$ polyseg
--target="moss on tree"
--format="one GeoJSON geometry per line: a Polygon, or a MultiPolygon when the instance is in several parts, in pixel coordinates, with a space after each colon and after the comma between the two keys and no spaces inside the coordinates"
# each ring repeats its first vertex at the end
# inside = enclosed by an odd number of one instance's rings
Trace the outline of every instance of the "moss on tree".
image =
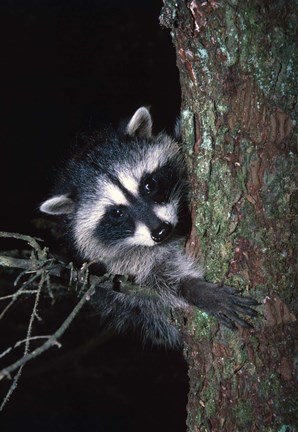
{"type": "Polygon", "coordinates": [[[277,431],[287,427],[290,432],[298,426],[298,419],[293,408],[298,401],[294,378],[296,372],[294,355],[297,338],[297,249],[298,245],[297,202],[297,95],[298,53],[296,37],[298,26],[297,6],[295,2],[256,0],[252,1],[234,0],[227,2],[205,1],[179,1],[165,0],[161,18],[162,24],[170,28],[176,50],[182,93],[182,130],[190,171],[192,198],[193,229],[187,247],[189,252],[200,257],[205,267],[207,280],[227,283],[259,299],[262,316],[255,323],[255,331],[242,330],[234,334],[219,328],[212,320],[206,325],[203,314],[194,312],[185,332],[185,353],[189,364],[190,388],[188,410],[188,427],[190,431],[277,431]]]}

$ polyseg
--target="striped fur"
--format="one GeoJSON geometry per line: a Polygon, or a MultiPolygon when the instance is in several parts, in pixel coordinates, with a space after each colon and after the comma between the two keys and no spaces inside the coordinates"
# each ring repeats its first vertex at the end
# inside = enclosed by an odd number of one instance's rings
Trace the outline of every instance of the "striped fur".
{"type": "MultiPolygon", "coordinates": [[[[129,275],[140,288],[139,292],[129,294],[98,287],[92,301],[99,310],[103,320],[119,332],[136,328],[144,340],[150,339],[153,343],[174,346],[179,343],[179,333],[169,320],[171,308],[184,308],[192,303],[212,313],[229,326],[236,322],[242,325],[244,321],[236,317],[232,306],[234,299],[232,290],[221,290],[221,296],[202,279],[202,271],[195,262],[184,254],[181,243],[190,224],[190,218],[187,206],[188,195],[186,166],[179,144],[166,134],[152,135],[152,120],[148,109],[142,106],[135,113],[124,129],[117,131],[111,128],[82,139],[83,143],[61,171],[53,195],[41,205],[40,210],[49,214],[62,216],[68,239],[82,260],[99,262],[105,265],[107,271],[119,275],[129,275]],[[193,284],[198,288],[193,290],[193,284]]],[[[246,308],[241,304],[240,312],[246,308]]],[[[253,314],[248,306],[248,314],[253,314]]]]}

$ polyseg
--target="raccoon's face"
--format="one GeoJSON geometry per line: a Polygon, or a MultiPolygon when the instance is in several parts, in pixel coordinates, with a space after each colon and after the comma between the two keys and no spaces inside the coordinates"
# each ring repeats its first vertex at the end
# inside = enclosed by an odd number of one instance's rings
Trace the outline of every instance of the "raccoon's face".
{"type": "MultiPolygon", "coordinates": [[[[181,202],[181,197],[185,191],[184,166],[178,145],[171,138],[164,134],[151,139],[152,120],[148,110],[142,107],[133,116],[126,129],[126,133],[134,142],[124,150],[115,149],[116,155],[109,159],[105,172],[101,171],[93,177],[92,194],[90,188],[81,190],[81,194],[76,201],[70,198],[69,194],[57,195],[44,202],[41,206],[41,211],[52,214],[68,214],[73,238],[77,248],[85,259],[95,260],[114,257],[121,253],[140,247],[153,247],[164,243],[170,239],[178,222],[181,202]]],[[[100,161],[103,166],[105,161],[100,161]]]]}

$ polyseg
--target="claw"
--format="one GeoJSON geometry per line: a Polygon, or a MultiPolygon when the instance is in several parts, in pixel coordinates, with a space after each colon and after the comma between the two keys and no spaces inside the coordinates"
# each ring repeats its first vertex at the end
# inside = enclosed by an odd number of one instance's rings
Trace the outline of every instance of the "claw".
{"type": "Polygon", "coordinates": [[[228,294],[234,295],[237,296],[239,292],[240,291],[235,288],[227,285],[220,286],[219,284],[218,288],[221,289],[228,294]]]}
{"type": "Polygon", "coordinates": [[[181,295],[187,299],[189,303],[198,307],[213,315],[220,322],[230,329],[234,330],[237,328],[236,324],[246,328],[253,328],[253,326],[242,318],[241,317],[242,315],[252,317],[258,316],[258,312],[253,308],[261,303],[249,297],[241,297],[240,293],[234,288],[226,285],[220,286],[207,282],[201,279],[191,279],[184,281],[181,287],[181,295]]]}
{"type": "Polygon", "coordinates": [[[224,313],[220,312],[214,316],[218,319],[218,321],[224,325],[228,328],[234,331],[237,329],[237,328],[232,320],[227,316],[224,313]]]}
{"type": "Polygon", "coordinates": [[[235,311],[241,314],[248,315],[253,317],[257,317],[259,314],[257,311],[245,305],[245,306],[237,302],[233,301],[233,307],[235,311]]]}
{"type": "Polygon", "coordinates": [[[253,328],[253,326],[249,323],[240,317],[236,312],[232,311],[228,311],[228,318],[233,322],[235,328],[235,324],[234,323],[236,323],[242,327],[247,328],[253,328]]]}
{"type": "Polygon", "coordinates": [[[242,327],[250,329],[253,329],[254,328],[253,325],[248,322],[237,315],[236,317],[235,315],[234,321],[242,327]]]}
{"type": "Polygon", "coordinates": [[[256,300],[250,297],[245,297],[247,296],[241,297],[243,296],[239,297],[235,296],[235,300],[234,298],[233,303],[238,304],[240,303],[251,306],[256,306],[261,304],[256,300]]]}

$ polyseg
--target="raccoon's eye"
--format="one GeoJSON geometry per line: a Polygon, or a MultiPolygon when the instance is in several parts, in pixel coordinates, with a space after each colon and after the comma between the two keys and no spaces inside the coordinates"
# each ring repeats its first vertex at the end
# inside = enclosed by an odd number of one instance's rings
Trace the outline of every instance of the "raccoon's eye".
{"type": "Polygon", "coordinates": [[[125,212],[124,208],[120,207],[115,207],[117,208],[112,208],[109,212],[109,217],[112,221],[113,222],[117,223],[122,222],[125,218],[126,213],[125,212]]]}
{"type": "Polygon", "coordinates": [[[122,217],[123,215],[123,210],[121,209],[117,209],[113,211],[113,217],[117,218],[117,219],[122,217]]]}
{"type": "Polygon", "coordinates": [[[149,195],[154,195],[158,190],[158,184],[156,179],[152,177],[148,177],[145,182],[144,185],[145,192],[149,195]]]}
{"type": "Polygon", "coordinates": [[[163,187],[162,188],[162,183],[154,177],[150,176],[145,179],[144,184],[144,189],[146,194],[156,203],[162,204],[162,203],[166,202],[167,196],[166,198],[166,193],[163,187]]]}

